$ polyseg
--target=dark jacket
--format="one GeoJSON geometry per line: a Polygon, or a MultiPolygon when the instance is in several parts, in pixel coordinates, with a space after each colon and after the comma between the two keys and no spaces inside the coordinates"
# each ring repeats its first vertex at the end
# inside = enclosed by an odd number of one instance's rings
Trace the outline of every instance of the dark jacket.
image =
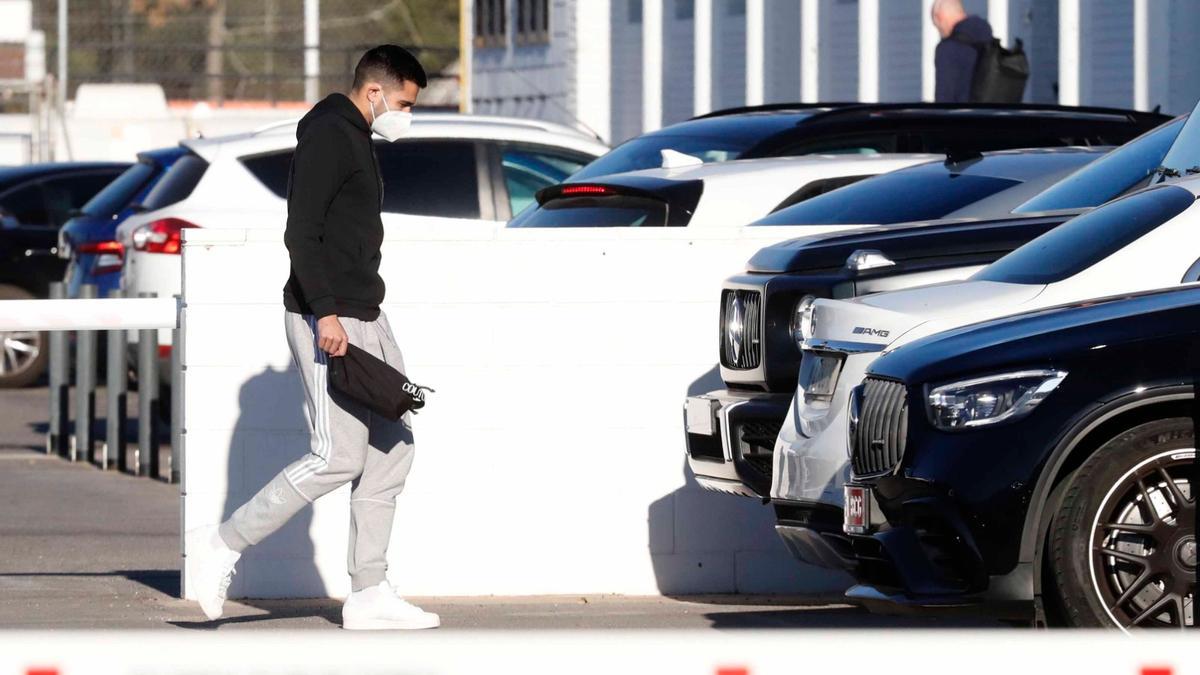
{"type": "Polygon", "coordinates": [[[976,15],[970,15],[955,25],[950,36],[941,40],[935,48],[935,69],[936,73],[935,94],[935,102],[956,103],[969,102],[971,98],[971,88],[979,50],[973,44],[987,43],[993,39],[992,30],[988,22],[976,15]]]}
{"type": "Polygon", "coordinates": [[[355,105],[343,94],[333,94],[322,100],[301,119],[297,128],[297,146],[291,165],[288,190],[288,216],[284,240],[290,255],[291,273],[283,292],[286,310],[321,317],[334,314],[370,321],[378,317],[386,289],[379,273],[383,228],[380,216],[383,188],[369,126],[355,105]]]}

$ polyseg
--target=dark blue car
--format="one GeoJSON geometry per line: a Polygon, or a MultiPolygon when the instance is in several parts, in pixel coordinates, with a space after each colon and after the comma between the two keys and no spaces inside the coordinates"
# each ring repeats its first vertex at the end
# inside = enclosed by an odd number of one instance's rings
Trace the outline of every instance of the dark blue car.
{"type": "Polygon", "coordinates": [[[95,284],[101,297],[119,286],[120,272],[124,259],[124,252],[120,243],[115,240],[116,229],[125,218],[138,211],[141,201],[177,159],[186,154],[186,150],[179,146],[139,153],[138,161],[85,204],[62,228],[59,244],[59,255],[70,259],[65,275],[68,297],[78,297],[82,284],[95,284]]]}

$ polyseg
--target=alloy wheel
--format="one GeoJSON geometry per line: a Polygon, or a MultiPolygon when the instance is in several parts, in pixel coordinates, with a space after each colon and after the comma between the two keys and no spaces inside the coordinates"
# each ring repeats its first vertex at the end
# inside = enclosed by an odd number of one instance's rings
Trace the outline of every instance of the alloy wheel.
{"type": "Polygon", "coordinates": [[[1197,560],[1196,537],[1196,470],[1194,449],[1174,449],[1155,455],[1124,474],[1111,488],[1099,508],[1092,528],[1091,545],[1092,582],[1110,618],[1123,629],[1156,627],[1182,629],[1195,626],[1194,609],[1197,560]]]}

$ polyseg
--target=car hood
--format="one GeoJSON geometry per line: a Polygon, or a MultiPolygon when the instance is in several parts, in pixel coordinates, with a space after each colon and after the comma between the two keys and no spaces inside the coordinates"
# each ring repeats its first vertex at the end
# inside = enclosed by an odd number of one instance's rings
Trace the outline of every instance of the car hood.
{"type": "Polygon", "coordinates": [[[815,302],[813,335],[809,340],[809,346],[827,346],[855,351],[876,351],[909,341],[917,336],[1012,313],[1041,294],[1046,286],[965,280],[844,300],[819,299],[815,302]]]}

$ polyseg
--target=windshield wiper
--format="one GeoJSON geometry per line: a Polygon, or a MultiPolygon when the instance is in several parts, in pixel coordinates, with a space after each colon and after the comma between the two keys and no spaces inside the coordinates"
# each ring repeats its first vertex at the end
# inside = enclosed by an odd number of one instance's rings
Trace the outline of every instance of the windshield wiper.
{"type": "Polygon", "coordinates": [[[1153,172],[1155,176],[1166,178],[1176,178],[1181,177],[1182,174],[1176,169],[1165,166],[1159,166],[1153,172]]]}
{"type": "Polygon", "coordinates": [[[1200,165],[1199,165],[1188,168],[1185,171],[1187,175],[1192,175],[1200,173],[1200,165]]]}

